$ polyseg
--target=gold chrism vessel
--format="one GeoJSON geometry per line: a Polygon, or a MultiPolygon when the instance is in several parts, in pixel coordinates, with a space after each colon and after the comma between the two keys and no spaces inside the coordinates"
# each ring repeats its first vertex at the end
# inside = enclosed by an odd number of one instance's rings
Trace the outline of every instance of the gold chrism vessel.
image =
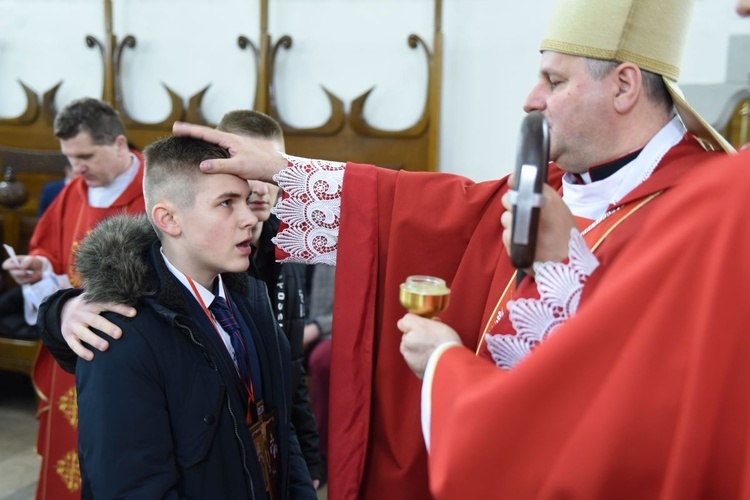
{"type": "Polygon", "coordinates": [[[406,281],[400,285],[399,299],[403,307],[411,313],[428,318],[433,318],[446,309],[449,303],[450,294],[450,290],[442,279],[430,276],[418,275],[408,277],[406,281]]]}

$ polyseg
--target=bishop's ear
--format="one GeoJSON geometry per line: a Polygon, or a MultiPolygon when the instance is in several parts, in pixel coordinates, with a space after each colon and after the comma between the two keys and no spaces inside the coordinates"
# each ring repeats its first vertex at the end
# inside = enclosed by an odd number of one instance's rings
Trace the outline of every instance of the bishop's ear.
{"type": "Polygon", "coordinates": [[[631,63],[622,63],[615,69],[617,80],[617,91],[615,97],[614,104],[617,111],[624,114],[630,111],[637,103],[641,93],[643,92],[641,70],[635,65],[631,63]]]}

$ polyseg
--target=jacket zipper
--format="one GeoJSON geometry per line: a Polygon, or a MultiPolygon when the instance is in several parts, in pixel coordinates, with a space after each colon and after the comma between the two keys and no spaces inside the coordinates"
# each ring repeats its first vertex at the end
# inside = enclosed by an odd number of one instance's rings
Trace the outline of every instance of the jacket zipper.
{"type": "MultiPolygon", "coordinates": [[[[234,434],[239,444],[242,451],[242,456],[243,468],[250,485],[251,498],[255,500],[254,484],[247,464],[247,452],[244,443],[239,435],[239,430],[236,416],[232,408],[231,399],[229,395],[229,391],[226,391],[225,397],[227,402],[228,410],[232,419],[234,434]]],[[[189,327],[182,325],[178,322],[175,322],[178,327],[186,331],[193,343],[201,348],[205,355],[208,356],[213,366],[214,370],[218,371],[217,365],[213,359],[210,359],[210,355],[203,344],[198,341],[189,327]]]]}

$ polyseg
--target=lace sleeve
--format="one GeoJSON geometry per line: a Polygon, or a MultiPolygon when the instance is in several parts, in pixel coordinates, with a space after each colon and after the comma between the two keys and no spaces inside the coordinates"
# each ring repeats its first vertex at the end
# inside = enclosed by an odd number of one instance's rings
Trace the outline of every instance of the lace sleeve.
{"type": "Polygon", "coordinates": [[[344,163],[308,159],[285,155],[289,166],[277,174],[274,179],[284,193],[282,199],[272,211],[283,223],[276,237],[272,241],[283,251],[290,255],[282,262],[335,265],[340,221],[341,194],[345,165],[344,163]]]}

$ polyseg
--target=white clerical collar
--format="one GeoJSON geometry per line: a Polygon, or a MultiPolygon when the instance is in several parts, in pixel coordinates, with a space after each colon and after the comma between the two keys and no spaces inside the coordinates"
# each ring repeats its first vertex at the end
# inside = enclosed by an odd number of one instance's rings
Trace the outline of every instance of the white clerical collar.
{"type": "Polygon", "coordinates": [[[609,206],[615,204],[649,177],[658,165],[665,154],[683,138],[686,130],[680,119],[676,116],[661,129],[646,145],[638,156],[631,162],[607,178],[586,184],[579,184],[570,173],[565,173],[562,180],[563,200],[575,216],[596,220],[606,212],[609,206]]]}
{"type": "Polygon", "coordinates": [[[131,160],[131,165],[126,171],[118,175],[111,183],[106,186],[94,187],[88,187],[87,194],[88,204],[93,207],[100,208],[106,208],[111,206],[122,194],[128,187],[136,176],[140,168],[140,161],[136,155],[130,152],[131,160]]]}
{"type": "MultiPolygon", "coordinates": [[[[162,247],[160,250],[161,255],[170,272],[195,296],[195,292],[187,276],[173,265],[165,255],[162,247]]],[[[192,280],[195,286],[195,290],[197,290],[203,303],[207,306],[211,304],[216,296],[212,291],[207,289],[198,282],[194,280],[192,280]]],[[[226,300],[225,292],[221,275],[218,275],[218,295],[226,300]]]]}

